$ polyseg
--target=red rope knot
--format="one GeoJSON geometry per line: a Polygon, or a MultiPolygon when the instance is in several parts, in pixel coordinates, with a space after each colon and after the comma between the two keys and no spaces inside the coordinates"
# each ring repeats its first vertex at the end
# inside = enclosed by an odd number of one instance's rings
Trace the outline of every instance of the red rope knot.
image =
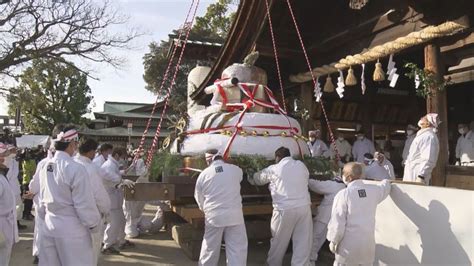
{"type": "Polygon", "coordinates": [[[255,106],[255,101],[254,103],[253,99],[248,99],[250,100],[245,101],[246,108],[248,109],[255,106]]]}

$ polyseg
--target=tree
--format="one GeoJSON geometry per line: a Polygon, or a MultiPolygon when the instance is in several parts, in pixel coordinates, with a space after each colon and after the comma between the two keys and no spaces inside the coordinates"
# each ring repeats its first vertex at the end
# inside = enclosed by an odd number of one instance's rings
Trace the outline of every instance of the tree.
{"type": "MultiPolygon", "coordinates": [[[[227,35],[228,31],[233,19],[233,13],[229,15],[229,5],[233,3],[233,0],[220,0],[216,3],[209,5],[204,16],[196,18],[196,22],[191,30],[189,38],[192,39],[205,40],[213,42],[223,42],[227,35]]],[[[146,89],[156,93],[160,96],[165,97],[174,68],[173,66],[168,77],[168,82],[161,91],[159,90],[169,59],[168,54],[171,44],[171,40],[162,40],[160,43],[152,42],[149,46],[150,51],[144,55],[143,59],[144,67],[144,73],[143,77],[146,83],[146,89]]],[[[170,99],[170,108],[179,113],[186,113],[187,75],[191,69],[195,67],[198,62],[194,60],[183,58],[175,83],[173,93],[170,99]]],[[[172,35],[178,36],[179,30],[173,30],[172,35]]],[[[211,62],[203,62],[208,65],[211,62]]]]}
{"type": "Polygon", "coordinates": [[[14,113],[16,108],[20,108],[23,114],[23,121],[26,132],[41,134],[49,134],[55,125],[61,123],[69,123],[80,124],[86,121],[82,116],[90,111],[88,107],[92,99],[90,87],[87,84],[87,75],[77,70],[74,66],[52,59],[35,59],[32,63],[22,74],[20,78],[20,84],[16,87],[10,89],[10,94],[6,97],[9,104],[9,113],[14,113]]]}
{"type": "Polygon", "coordinates": [[[111,48],[126,48],[128,42],[140,35],[137,31],[132,29],[125,34],[114,34],[108,31],[113,26],[122,26],[126,24],[128,19],[112,8],[108,0],[101,1],[91,0],[13,0],[5,2],[0,2],[0,74],[15,76],[15,67],[19,66],[34,59],[45,58],[53,58],[57,61],[61,61],[72,66],[67,59],[72,56],[78,57],[95,62],[105,62],[118,67],[124,60],[109,53],[111,48]]]}

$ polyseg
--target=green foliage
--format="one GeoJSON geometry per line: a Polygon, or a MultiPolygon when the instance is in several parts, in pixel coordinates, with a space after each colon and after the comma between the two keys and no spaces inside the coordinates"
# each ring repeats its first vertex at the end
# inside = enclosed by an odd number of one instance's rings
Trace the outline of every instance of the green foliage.
{"type": "Polygon", "coordinates": [[[149,174],[150,181],[161,181],[163,175],[167,176],[174,175],[176,176],[179,175],[179,169],[183,167],[183,156],[176,154],[172,154],[168,152],[164,151],[158,151],[155,155],[151,164],[149,174]]]}
{"type": "Polygon", "coordinates": [[[196,18],[196,22],[193,28],[193,33],[200,36],[205,36],[210,38],[219,39],[223,41],[227,35],[229,29],[234,18],[234,13],[228,15],[229,7],[234,1],[232,0],[218,0],[217,2],[209,5],[204,16],[196,18]]]}
{"type": "Polygon", "coordinates": [[[272,164],[273,162],[269,160],[262,156],[254,155],[238,155],[236,156],[232,156],[230,159],[231,162],[239,166],[247,176],[253,176],[253,174],[257,172],[262,170],[272,164]]]}
{"type": "Polygon", "coordinates": [[[420,97],[426,98],[432,94],[429,88],[434,88],[439,91],[443,91],[446,86],[450,84],[450,80],[448,79],[438,80],[433,72],[428,70],[419,68],[415,63],[406,63],[405,66],[409,71],[404,75],[415,81],[415,80],[418,75],[420,86],[416,90],[416,95],[420,97]]]}
{"type": "Polygon", "coordinates": [[[307,167],[310,173],[310,174],[315,175],[322,176],[328,178],[332,178],[335,174],[335,169],[332,168],[330,159],[325,157],[317,157],[305,156],[302,160],[307,167]]]}
{"type": "Polygon", "coordinates": [[[21,74],[21,81],[19,85],[11,89],[7,98],[9,105],[9,113],[14,114],[16,108],[20,108],[23,115],[23,123],[27,132],[39,134],[50,134],[55,125],[61,123],[69,123],[80,124],[86,121],[82,116],[90,111],[88,107],[92,99],[90,87],[87,84],[87,76],[79,71],[71,64],[67,64],[51,59],[37,59],[21,74]]]}

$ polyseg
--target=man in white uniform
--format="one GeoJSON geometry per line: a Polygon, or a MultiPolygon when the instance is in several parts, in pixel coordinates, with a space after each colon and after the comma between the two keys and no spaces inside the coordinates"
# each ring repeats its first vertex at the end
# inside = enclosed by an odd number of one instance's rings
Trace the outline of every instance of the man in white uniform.
{"type": "MultiPolygon", "coordinates": [[[[9,170],[6,176],[13,192],[15,196],[16,208],[17,217],[22,217],[20,216],[23,212],[23,204],[21,194],[21,187],[18,179],[19,171],[19,163],[16,159],[17,150],[14,145],[7,145],[9,155],[5,159],[5,164],[9,170]]],[[[17,220],[17,225],[19,230],[26,228],[26,225],[21,225],[19,220],[17,220]]]]}
{"type": "Polygon", "coordinates": [[[94,255],[94,265],[97,265],[99,253],[100,251],[103,238],[103,228],[105,227],[105,223],[110,213],[110,207],[111,205],[109,196],[104,187],[101,176],[99,174],[100,168],[92,162],[98,145],[96,141],[92,139],[86,139],[81,141],[79,148],[79,156],[75,158],[75,161],[84,166],[87,171],[90,180],[91,188],[97,208],[101,216],[101,222],[97,231],[92,233],[92,239],[94,255]]]}
{"type": "Polygon", "coordinates": [[[346,187],[342,180],[339,177],[332,180],[321,181],[313,179],[309,179],[309,189],[314,192],[324,196],[324,197],[317,209],[317,215],[313,219],[313,240],[311,254],[311,265],[315,265],[318,258],[319,251],[325,242],[327,233],[327,226],[331,217],[331,213],[333,202],[335,196],[338,192],[346,187]]]}
{"type": "Polygon", "coordinates": [[[439,141],[436,134],[437,128],[440,122],[437,114],[433,113],[430,113],[419,120],[418,125],[421,129],[418,131],[409,151],[404,170],[403,181],[419,182],[428,185],[430,184],[431,175],[432,171],[436,164],[439,153],[439,141]]]}
{"type": "Polygon", "coordinates": [[[94,265],[91,233],[98,229],[100,222],[100,216],[95,203],[86,169],[81,165],[75,162],[72,157],[77,152],[78,132],[72,127],[66,127],[63,132],[59,133],[55,140],[56,153],[39,172],[40,182],[40,198],[38,214],[44,221],[39,253],[39,265],[49,266],[64,265],[94,265]]]}
{"type": "Polygon", "coordinates": [[[9,264],[12,248],[14,243],[18,242],[18,233],[16,221],[16,204],[14,192],[13,192],[6,176],[8,172],[7,164],[5,166],[5,158],[8,157],[8,153],[7,146],[0,142],[0,266],[8,266],[9,264]]]}
{"type": "Polygon", "coordinates": [[[416,135],[417,128],[414,126],[410,124],[407,126],[406,133],[407,137],[405,142],[402,154],[402,165],[405,165],[406,159],[407,159],[410,147],[416,135]]]}
{"type": "MultiPolygon", "coordinates": [[[[385,170],[388,175],[388,177],[383,179],[389,179],[394,180],[395,178],[395,174],[393,165],[385,156],[383,152],[379,151],[378,151],[374,153],[374,163],[378,164],[380,166],[385,170]]],[[[378,179],[381,180],[383,180],[382,179],[378,179]]]]}
{"type": "Polygon", "coordinates": [[[327,145],[320,139],[321,132],[318,128],[317,130],[309,132],[309,142],[307,142],[312,157],[326,156],[330,155],[328,153],[328,149],[327,145]]]}
{"type": "Polygon", "coordinates": [[[348,141],[344,139],[342,132],[339,132],[338,137],[335,141],[334,143],[331,143],[330,148],[331,159],[335,159],[336,157],[335,147],[336,147],[339,154],[340,158],[343,162],[349,162],[351,157],[351,155],[352,147],[348,141]]]}
{"type": "Polygon", "coordinates": [[[206,152],[206,161],[209,166],[200,174],[196,182],[195,191],[194,196],[199,207],[204,212],[205,220],[205,232],[202,244],[199,261],[199,265],[208,265],[216,266],[218,263],[222,239],[224,239],[226,246],[226,257],[228,265],[246,265],[247,259],[247,237],[242,208],[242,199],[240,193],[240,183],[243,178],[243,172],[239,167],[224,162],[222,156],[218,154],[217,150],[211,150],[206,152]]]}
{"type": "Polygon", "coordinates": [[[328,231],[327,238],[330,242],[330,249],[335,255],[335,260],[334,265],[373,265],[375,254],[375,217],[377,205],[380,203],[389,195],[391,186],[389,180],[383,180],[380,185],[374,185],[364,184],[361,179],[363,175],[363,164],[353,162],[345,165],[343,169],[343,181],[347,184],[347,188],[340,191],[335,197],[330,221],[328,225],[328,231]]]}
{"type": "Polygon", "coordinates": [[[363,131],[359,131],[356,135],[357,139],[354,143],[352,149],[352,153],[354,161],[358,162],[363,163],[364,159],[364,154],[369,153],[374,155],[375,149],[373,142],[368,139],[365,137],[365,133],[363,131]]]}
{"type": "Polygon", "coordinates": [[[127,240],[125,240],[125,219],[124,212],[122,208],[124,200],[122,186],[133,187],[134,182],[126,179],[122,179],[122,175],[126,172],[124,170],[120,170],[119,160],[126,160],[127,153],[125,148],[117,147],[113,149],[112,153],[101,167],[102,173],[103,183],[110,198],[111,204],[110,218],[105,230],[104,241],[104,245],[102,251],[103,254],[120,254],[116,247],[121,248],[129,246],[133,246],[133,244],[127,240]]]}
{"type": "Polygon", "coordinates": [[[308,265],[310,261],[310,255],[312,243],[312,224],[310,195],[308,189],[309,171],[301,161],[291,158],[289,148],[281,147],[275,151],[275,158],[276,164],[270,166],[260,172],[255,173],[253,178],[249,178],[249,183],[257,185],[262,185],[269,184],[269,189],[271,193],[273,204],[273,213],[271,224],[272,239],[267,261],[268,265],[281,265],[290,240],[292,240],[293,246],[292,265],[308,265]]]}
{"type": "Polygon", "coordinates": [[[466,124],[458,124],[458,131],[460,135],[457,142],[456,149],[456,158],[458,163],[462,166],[474,166],[474,134],[472,130],[474,125],[474,123],[471,123],[471,131],[466,124]]]}
{"type": "Polygon", "coordinates": [[[113,147],[111,144],[105,143],[101,145],[99,149],[99,154],[93,159],[93,163],[97,165],[99,167],[101,167],[103,164],[108,158],[112,152],[113,148],[113,147]]]}

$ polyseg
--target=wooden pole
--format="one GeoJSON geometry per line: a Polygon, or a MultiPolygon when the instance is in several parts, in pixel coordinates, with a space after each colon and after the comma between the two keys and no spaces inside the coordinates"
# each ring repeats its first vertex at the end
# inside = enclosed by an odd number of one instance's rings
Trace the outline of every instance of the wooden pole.
{"type": "MultiPolygon", "coordinates": [[[[441,91],[436,88],[429,88],[431,94],[427,98],[427,113],[437,113],[442,122],[439,126],[438,130],[438,134],[440,149],[437,164],[432,173],[432,179],[431,184],[435,186],[445,186],[446,182],[446,166],[448,163],[448,137],[447,104],[446,90],[445,89],[441,91]]],[[[439,47],[435,44],[429,44],[424,47],[425,69],[434,73],[437,80],[442,81],[444,73],[444,64],[442,60],[439,47]]]]}

